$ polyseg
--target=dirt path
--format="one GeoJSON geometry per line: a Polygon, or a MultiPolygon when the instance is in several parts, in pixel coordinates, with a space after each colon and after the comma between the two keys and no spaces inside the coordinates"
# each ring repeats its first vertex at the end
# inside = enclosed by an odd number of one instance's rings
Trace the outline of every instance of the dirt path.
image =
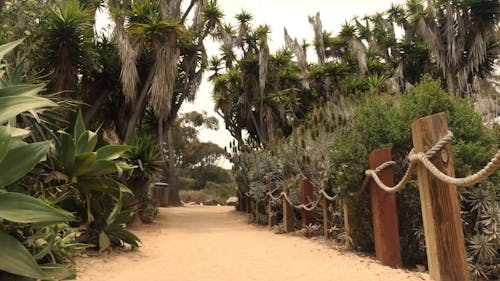
{"type": "Polygon", "coordinates": [[[80,259],[79,281],[116,281],[130,280],[161,281],[165,280],[188,281],[241,281],[245,280],[274,281],[292,280],[303,281],[392,281],[408,280],[413,281],[430,280],[427,274],[409,272],[385,267],[370,259],[359,257],[352,253],[341,253],[320,242],[287,235],[277,235],[265,228],[247,224],[246,216],[236,213],[232,207],[196,207],[190,207],[162,209],[154,225],[142,225],[134,231],[142,239],[143,247],[136,251],[105,254],[104,256],[80,259]]]}

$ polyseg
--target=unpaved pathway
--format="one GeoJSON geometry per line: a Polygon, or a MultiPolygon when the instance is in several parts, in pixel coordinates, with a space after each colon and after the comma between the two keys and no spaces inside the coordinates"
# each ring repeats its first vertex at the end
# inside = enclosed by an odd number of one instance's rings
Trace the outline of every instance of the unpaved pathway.
{"type": "Polygon", "coordinates": [[[413,281],[430,280],[426,274],[395,270],[381,265],[371,259],[360,257],[352,253],[341,253],[323,243],[286,235],[277,235],[263,227],[247,224],[246,216],[235,212],[233,207],[208,207],[193,206],[189,207],[162,209],[154,225],[142,225],[133,229],[142,240],[144,246],[136,251],[126,252],[116,252],[97,257],[80,258],[79,281],[121,281],[125,280],[164,281],[170,280],[181,281],[283,281],[287,280],[302,281],[391,281],[409,280],[413,281]]]}

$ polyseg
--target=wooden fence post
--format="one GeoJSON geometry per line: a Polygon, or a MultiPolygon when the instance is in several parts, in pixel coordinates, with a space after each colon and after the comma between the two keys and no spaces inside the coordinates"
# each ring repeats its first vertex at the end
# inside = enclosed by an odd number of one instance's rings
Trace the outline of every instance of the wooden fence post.
{"type": "MultiPolygon", "coordinates": [[[[417,170],[425,237],[430,276],[435,281],[470,281],[466,259],[463,233],[460,216],[460,209],[455,185],[445,183],[434,177],[423,165],[419,164],[417,170]]],[[[439,113],[419,119],[412,124],[412,135],[415,152],[425,152],[447,134],[448,128],[446,117],[444,113],[439,113]]],[[[436,167],[449,176],[454,176],[454,162],[450,144],[448,144],[430,160],[436,167]]]]}
{"type": "Polygon", "coordinates": [[[323,216],[323,223],[324,235],[325,239],[329,239],[330,237],[329,228],[330,230],[331,226],[330,220],[332,217],[332,213],[329,208],[330,204],[333,204],[333,202],[330,202],[327,198],[323,196],[322,200],[323,216]]]}
{"type": "Polygon", "coordinates": [[[259,207],[259,203],[258,199],[256,199],[254,200],[255,204],[254,206],[255,206],[254,212],[256,219],[256,223],[259,224],[260,224],[260,218],[259,207]]]}
{"type": "MultiPolygon", "coordinates": [[[[347,236],[350,236],[350,232],[349,215],[349,211],[348,206],[344,201],[343,204],[343,210],[344,224],[344,228],[347,236]]],[[[351,240],[346,238],[345,241],[345,245],[344,245],[346,249],[350,249],[351,247],[351,240]]]]}
{"type": "Polygon", "coordinates": [[[282,197],[283,203],[283,225],[284,223],[285,232],[292,232],[294,229],[294,212],[293,208],[288,202],[284,196],[282,197]]]}
{"type": "MultiPolygon", "coordinates": [[[[398,220],[396,204],[396,194],[386,192],[378,187],[375,181],[370,182],[371,188],[370,192],[372,209],[373,225],[376,255],[377,259],[384,265],[396,268],[402,268],[400,246],[400,241],[398,225],[398,220]]],[[[374,169],[385,162],[392,160],[391,149],[380,149],[372,152],[369,156],[369,168],[374,169]]],[[[392,167],[388,167],[379,173],[379,177],[383,183],[389,186],[394,186],[394,173],[392,167]]]]}
{"type": "Polygon", "coordinates": [[[268,218],[268,227],[271,228],[276,224],[276,219],[273,212],[272,203],[273,203],[271,197],[268,202],[267,208],[268,218]]]}
{"type": "MultiPolygon", "coordinates": [[[[301,203],[305,205],[308,204],[313,201],[313,188],[312,184],[309,179],[305,179],[300,182],[300,187],[301,203]]],[[[301,212],[301,227],[303,228],[308,225],[312,223],[312,212],[302,209],[301,212]]]]}
{"type": "Polygon", "coordinates": [[[246,211],[249,215],[251,212],[251,198],[249,196],[245,195],[245,199],[246,203],[245,202],[246,208],[245,212],[246,211]]]}

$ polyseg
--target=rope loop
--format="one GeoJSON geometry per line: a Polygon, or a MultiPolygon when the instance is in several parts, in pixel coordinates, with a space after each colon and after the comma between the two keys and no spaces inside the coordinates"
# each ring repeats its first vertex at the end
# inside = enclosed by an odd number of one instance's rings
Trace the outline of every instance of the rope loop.
{"type": "Polygon", "coordinates": [[[453,133],[450,131],[443,137],[425,153],[421,152],[415,153],[413,148],[409,153],[408,156],[410,163],[402,179],[395,185],[391,187],[384,184],[377,174],[387,168],[395,165],[394,161],[385,162],[374,169],[369,169],[365,171],[365,179],[357,192],[348,194],[351,196],[358,196],[362,194],[372,179],[377,183],[378,187],[389,193],[398,192],[405,188],[415,171],[418,163],[421,163],[433,176],[446,183],[461,186],[470,186],[481,182],[500,168],[500,150],[498,150],[496,154],[484,168],[473,174],[463,178],[450,177],[439,170],[429,159],[433,158],[436,154],[442,150],[446,145],[452,141],[453,137],[453,133]]]}

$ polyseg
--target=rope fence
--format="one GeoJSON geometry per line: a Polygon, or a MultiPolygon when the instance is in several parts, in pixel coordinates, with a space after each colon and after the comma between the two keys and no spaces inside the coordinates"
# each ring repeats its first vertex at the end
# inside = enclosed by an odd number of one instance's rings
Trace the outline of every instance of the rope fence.
{"type": "Polygon", "coordinates": [[[350,193],[351,196],[358,196],[362,194],[372,179],[376,182],[379,188],[389,193],[393,193],[398,192],[404,189],[416,170],[418,163],[420,163],[435,177],[443,182],[460,186],[471,186],[484,180],[496,171],[500,166],[500,150],[498,150],[496,154],[484,168],[473,174],[463,178],[457,178],[449,176],[440,171],[429,159],[433,158],[437,153],[441,151],[446,144],[450,143],[453,137],[453,133],[449,131],[443,138],[442,138],[430,149],[425,153],[421,152],[415,153],[413,148],[407,156],[410,162],[402,179],[395,186],[388,186],[381,181],[378,175],[381,171],[397,164],[393,161],[389,161],[382,164],[375,169],[369,169],[364,172],[366,176],[359,190],[354,193],[350,193]]]}
{"type": "MultiPolygon", "coordinates": [[[[374,169],[367,169],[365,172],[365,178],[359,190],[348,195],[355,197],[361,195],[366,189],[372,180],[376,183],[379,188],[389,193],[395,193],[404,189],[416,170],[419,162],[434,176],[443,182],[460,186],[470,186],[482,181],[495,172],[500,166],[500,149],[496,154],[484,168],[473,174],[463,178],[457,178],[449,176],[440,171],[430,160],[438,154],[446,145],[452,141],[453,133],[450,131],[443,137],[432,147],[426,152],[415,153],[413,148],[407,156],[410,162],[401,180],[393,186],[387,186],[380,178],[378,174],[382,171],[388,168],[396,165],[396,161],[389,161],[385,162],[374,169]]],[[[329,196],[325,189],[320,189],[318,198],[313,202],[306,204],[296,204],[291,200],[286,192],[281,192],[278,196],[274,196],[275,192],[281,189],[278,187],[268,192],[267,191],[266,196],[272,202],[281,202],[281,198],[285,199],[287,203],[295,209],[299,210],[312,211],[318,206],[323,198],[332,201],[337,199],[338,194],[334,196],[329,196]]],[[[252,197],[250,193],[246,191],[245,196],[252,197]]]]}
{"type": "MultiPolygon", "coordinates": [[[[432,147],[426,152],[415,153],[413,148],[407,156],[410,162],[401,180],[393,186],[386,186],[378,175],[383,170],[396,165],[396,161],[389,161],[385,162],[374,169],[367,169],[365,172],[365,178],[359,190],[348,195],[355,197],[361,195],[373,179],[379,188],[389,193],[395,193],[404,189],[416,170],[418,163],[422,163],[425,168],[434,176],[440,180],[447,183],[459,186],[470,186],[482,181],[495,172],[500,166],[500,149],[485,167],[474,174],[461,178],[450,177],[442,172],[429,160],[438,154],[443,149],[445,145],[451,142],[454,134],[450,131],[443,137],[432,147]]],[[[296,204],[291,200],[286,192],[282,192],[277,196],[272,195],[281,189],[278,187],[273,190],[266,193],[266,197],[273,202],[280,202],[282,198],[286,200],[289,205],[298,210],[313,211],[319,204],[323,198],[332,201],[337,199],[338,194],[334,196],[330,196],[324,189],[320,189],[318,198],[313,202],[306,204],[296,204]]],[[[250,193],[246,192],[244,196],[251,197],[250,193]]]]}
{"type": "MultiPolygon", "coordinates": [[[[393,186],[393,168],[397,163],[392,160],[390,148],[370,152],[369,161],[370,168],[364,172],[365,177],[358,191],[348,194],[352,196],[360,196],[370,184],[374,237],[377,258],[385,265],[393,267],[401,267],[401,259],[399,243],[393,243],[399,239],[397,211],[395,194],[405,188],[413,175],[417,172],[428,260],[431,278],[437,281],[468,281],[468,273],[463,234],[460,217],[460,207],[458,201],[457,186],[471,186],[481,182],[494,173],[500,168],[500,149],[483,168],[473,174],[460,178],[454,176],[453,156],[449,145],[453,138],[453,133],[449,131],[444,112],[419,119],[412,126],[412,134],[414,146],[406,157],[409,163],[401,180],[393,186]]],[[[328,237],[328,225],[329,205],[334,204],[339,195],[330,196],[325,189],[320,189],[316,200],[312,201],[313,191],[310,179],[301,180],[300,191],[302,204],[295,204],[285,191],[275,195],[280,189],[279,187],[267,192],[265,198],[269,198],[269,227],[275,218],[272,214],[272,202],[283,202],[283,224],[287,233],[294,230],[295,219],[294,209],[301,210],[302,227],[307,226],[311,219],[311,212],[315,210],[323,199],[323,218],[325,237],[328,237]]],[[[349,230],[348,206],[342,201],[345,229],[349,230]]],[[[247,191],[244,196],[252,197],[247,191]]]]}

